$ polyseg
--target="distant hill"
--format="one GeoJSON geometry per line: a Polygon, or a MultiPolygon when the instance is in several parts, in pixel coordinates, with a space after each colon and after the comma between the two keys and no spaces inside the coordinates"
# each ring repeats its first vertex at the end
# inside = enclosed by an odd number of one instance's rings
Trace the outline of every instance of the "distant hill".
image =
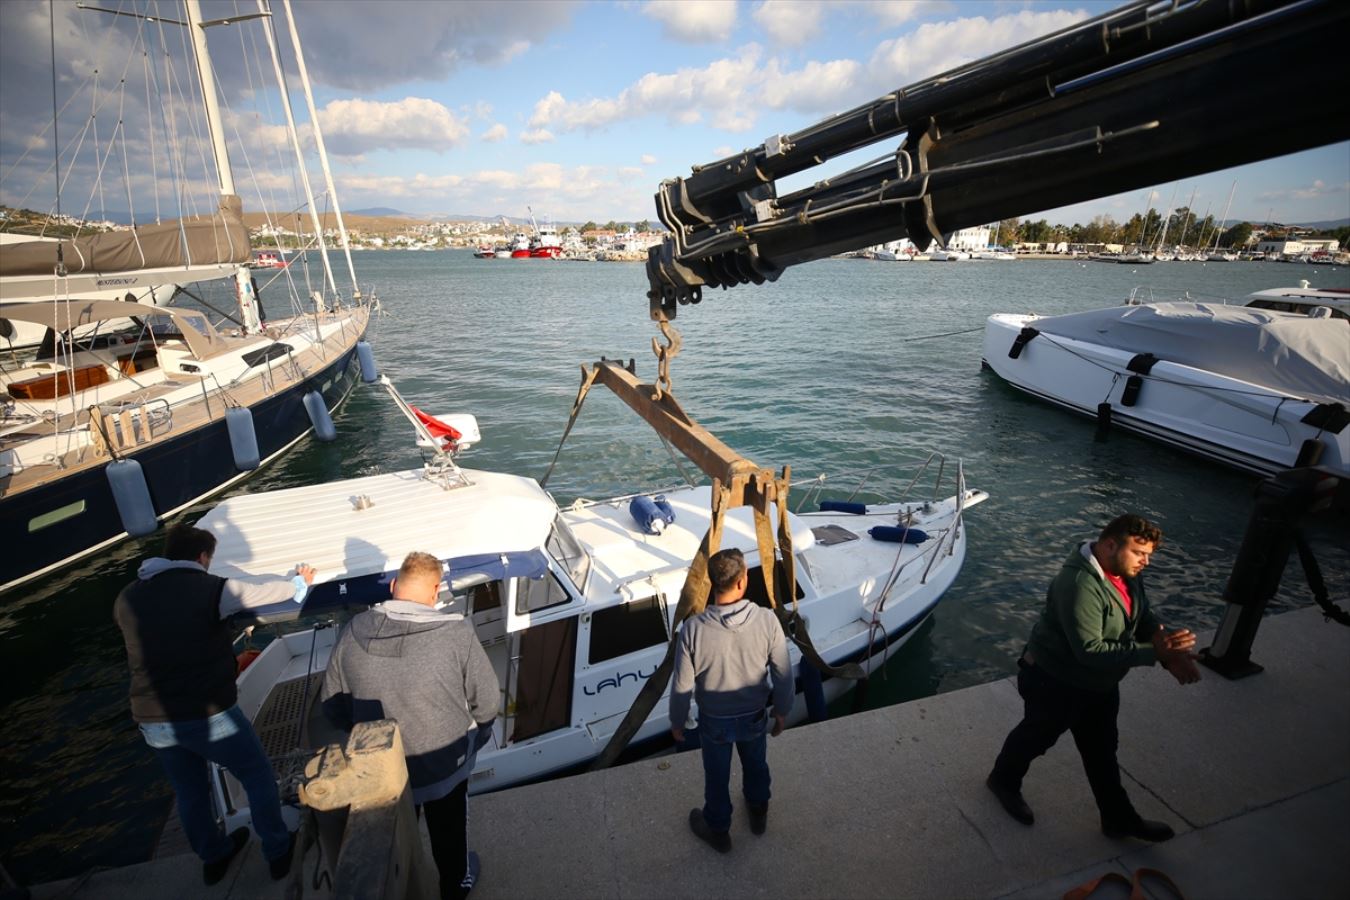
{"type": "Polygon", "coordinates": [[[1350,226],[1350,218],[1340,218],[1342,219],[1296,223],[1301,227],[1315,229],[1321,231],[1330,231],[1339,228],[1350,226]]]}
{"type": "Polygon", "coordinates": [[[422,218],[422,217],[392,208],[380,207],[352,210],[346,214],[373,217],[395,217],[422,218]]]}

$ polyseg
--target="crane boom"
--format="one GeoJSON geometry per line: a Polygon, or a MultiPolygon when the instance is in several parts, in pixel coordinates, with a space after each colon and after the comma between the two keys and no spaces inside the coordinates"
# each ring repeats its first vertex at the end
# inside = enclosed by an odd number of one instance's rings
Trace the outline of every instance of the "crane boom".
{"type": "Polygon", "coordinates": [[[703,288],[775,281],[787,267],[906,236],[922,249],[960,229],[1350,139],[1350,105],[1341,91],[1315,92],[1308,87],[1327,78],[1326,61],[1342,56],[1350,9],[1342,0],[1136,0],[1119,9],[893,92],[792,134],[771,136],[756,148],[693,169],[690,176],[663,181],[655,197],[658,217],[671,233],[648,253],[650,315],[658,321],[675,317],[677,305],[701,300],[703,288]],[[901,143],[878,160],[780,196],[778,181],[874,143],[898,137],[901,143]]]}

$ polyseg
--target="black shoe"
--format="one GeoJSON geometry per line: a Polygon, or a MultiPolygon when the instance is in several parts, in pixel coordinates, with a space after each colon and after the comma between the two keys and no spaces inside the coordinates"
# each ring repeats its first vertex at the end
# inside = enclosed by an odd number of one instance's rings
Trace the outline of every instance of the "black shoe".
{"type": "Polygon", "coordinates": [[[751,805],[747,804],[749,815],[750,827],[753,834],[758,835],[762,835],[766,832],[768,808],[767,804],[760,806],[751,805]]]}
{"type": "Polygon", "coordinates": [[[1007,813],[1015,820],[1025,825],[1029,826],[1034,824],[1034,814],[1019,790],[1007,788],[998,783],[992,772],[986,780],[986,784],[999,801],[1007,813]]]}
{"type": "Polygon", "coordinates": [[[292,863],[297,837],[296,832],[290,832],[288,846],[282,857],[268,861],[270,875],[273,880],[281,880],[289,873],[292,863]]]}
{"type": "Polygon", "coordinates": [[[1168,840],[1175,836],[1175,832],[1170,826],[1163,822],[1136,817],[1134,820],[1122,823],[1102,822],[1102,833],[1108,837],[1115,839],[1131,837],[1150,842],[1160,842],[1168,840]]]}
{"type": "Polygon", "coordinates": [[[690,811],[689,818],[689,824],[693,833],[720,853],[729,853],[732,847],[729,832],[712,830],[705,820],[701,809],[695,808],[690,811]]]}
{"type": "Polygon", "coordinates": [[[242,827],[230,833],[228,838],[231,843],[231,848],[225,857],[216,861],[204,863],[202,871],[204,884],[213,885],[221,881],[227,873],[232,861],[248,843],[250,833],[248,828],[242,827]]]}

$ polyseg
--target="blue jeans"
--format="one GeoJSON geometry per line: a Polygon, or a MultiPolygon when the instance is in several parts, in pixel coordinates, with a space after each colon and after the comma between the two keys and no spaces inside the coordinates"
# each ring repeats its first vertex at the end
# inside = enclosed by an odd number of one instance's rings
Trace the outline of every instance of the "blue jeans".
{"type": "Polygon", "coordinates": [[[252,726],[237,705],[206,719],[145,723],[138,725],[147,744],[155,751],[174,788],[179,816],[191,849],[205,862],[219,861],[228,855],[232,847],[212,809],[209,761],[228,769],[247,791],[252,825],[261,841],[264,855],[269,861],[282,857],[289,848],[289,833],[281,815],[279,794],[273,769],[252,726]]]}
{"type": "Polygon", "coordinates": [[[700,743],[705,775],[705,804],[703,810],[704,819],[712,831],[729,831],[733,808],[728,791],[733,743],[740,758],[743,771],[743,793],[749,805],[762,808],[769,802],[771,778],[766,759],[766,738],[767,712],[762,711],[738,717],[714,717],[699,712],[700,743]]]}

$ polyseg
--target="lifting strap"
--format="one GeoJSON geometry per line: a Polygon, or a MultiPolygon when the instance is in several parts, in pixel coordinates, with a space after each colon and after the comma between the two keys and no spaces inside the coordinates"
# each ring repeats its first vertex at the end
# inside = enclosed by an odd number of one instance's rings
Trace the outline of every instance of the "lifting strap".
{"type": "MultiPolygon", "coordinates": [[[[576,421],[588,392],[593,383],[599,371],[599,367],[587,367],[584,363],[581,367],[582,373],[582,380],[566,426],[554,456],[546,472],[540,482],[541,487],[545,487],[559,459],[561,451],[576,421]]],[[[632,366],[632,361],[630,361],[630,371],[632,366]]]]}

